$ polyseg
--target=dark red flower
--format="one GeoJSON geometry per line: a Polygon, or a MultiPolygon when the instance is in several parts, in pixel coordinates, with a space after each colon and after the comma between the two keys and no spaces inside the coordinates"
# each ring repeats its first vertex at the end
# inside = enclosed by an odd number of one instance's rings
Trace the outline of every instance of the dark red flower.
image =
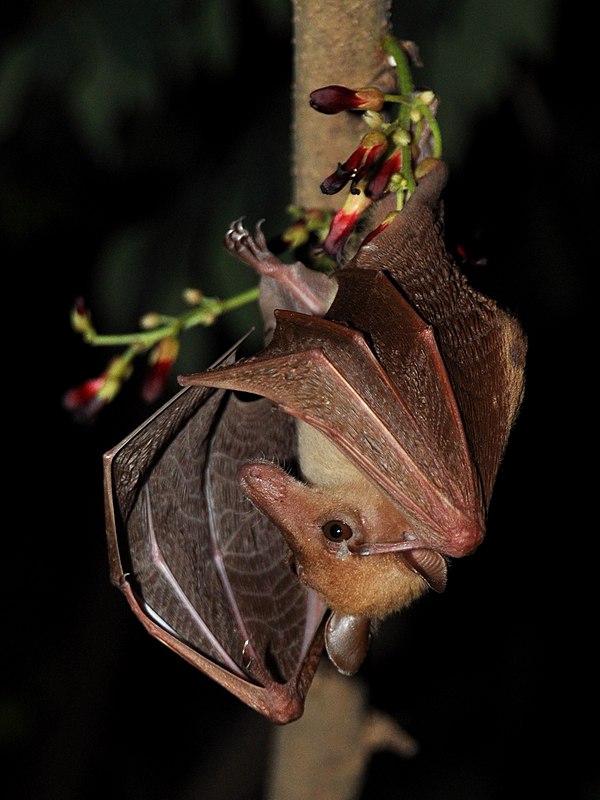
{"type": "Polygon", "coordinates": [[[383,107],[385,99],[382,91],[375,87],[369,87],[354,89],[339,85],[329,85],[312,91],[309,97],[309,102],[312,108],[324,114],[336,114],[345,110],[356,110],[360,111],[369,110],[378,111],[383,107]]]}
{"type": "Polygon", "coordinates": [[[336,171],[325,178],[320,187],[321,191],[325,194],[334,194],[341,190],[348,182],[352,182],[350,192],[357,194],[356,185],[369,170],[372,166],[386,151],[388,144],[386,136],[380,131],[369,131],[362,139],[358,147],[343,164],[338,164],[336,171]]]}
{"type": "Polygon", "coordinates": [[[402,165],[402,155],[401,150],[397,149],[384,161],[370,180],[364,192],[375,201],[381,198],[387,189],[392,176],[400,172],[402,165]]]}
{"type": "Polygon", "coordinates": [[[332,195],[342,190],[344,187],[352,178],[352,171],[347,170],[344,164],[338,163],[336,170],[324,179],[320,186],[321,192],[328,195],[332,195]]]}

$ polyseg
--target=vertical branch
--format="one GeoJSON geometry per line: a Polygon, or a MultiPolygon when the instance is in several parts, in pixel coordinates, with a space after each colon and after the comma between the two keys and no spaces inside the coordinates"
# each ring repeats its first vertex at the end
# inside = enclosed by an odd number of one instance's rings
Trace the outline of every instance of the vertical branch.
{"type": "Polygon", "coordinates": [[[373,751],[386,750],[406,758],[414,756],[418,749],[416,741],[388,715],[370,707],[365,686],[358,678],[342,676],[327,661],[323,659],[307,698],[304,715],[297,721],[275,730],[272,741],[270,770],[267,782],[266,800],[357,800],[360,796],[367,766],[373,751]]]}
{"type": "MultiPolygon", "coordinates": [[[[314,89],[331,84],[341,84],[354,88],[376,85],[386,92],[393,91],[395,78],[382,47],[383,36],[390,33],[391,0],[329,0],[293,0],[294,24],[293,150],[292,172],[295,204],[304,207],[339,208],[339,197],[322,194],[319,187],[324,177],[355,149],[364,129],[360,116],[348,112],[331,116],[318,113],[309,106],[308,97],[314,89]]],[[[359,796],[368,759],[374,750],[390,749],[404,756],[414,755],[416,744],[392,719],[369,709],[366,688],[359,679],[341,676],[324,658],[307,697],[305,713],[300,720],[273,731],[270,771],[267,782],[267,800],[351,800],[359,796]]]]}
{"type": "Polygon", "coordinates": [[[317,113],[309,106],[308,97],[314,89],[331,84],[341,84],[355,88],[376,84],[386,92],[392,88],[394,78],[381,45],[384,35],[390,32],[391,0],[331,0],[325,4],[320,0],[293,0],[294,60],[292,166],[295,204],[306,207],[314,206],[336,210],[339,205],[339,198],[323,195],[319,189],[321,181],[335,169],[336,165],[353,151],[364,130],[360,116],[347,112],[331,116],[317,113]]]}

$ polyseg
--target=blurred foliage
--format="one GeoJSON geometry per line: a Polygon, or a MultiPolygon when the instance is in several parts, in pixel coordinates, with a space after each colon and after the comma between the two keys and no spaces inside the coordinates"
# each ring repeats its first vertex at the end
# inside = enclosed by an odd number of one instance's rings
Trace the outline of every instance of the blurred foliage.
{"type": "Polygon", "coordinates": [[[424,0],[418,3],[394,3],[394,26],[404,37],[414,39],[420,47],[424,66],[421,74],[424,85],[434,89],[441,101],[438,116],[443,133],[446,156],[451,166],[459,166],[471,138],[471,130],[478,117],[493,108],[500,98],[513,92],[519,76],[518,65],[525,61],[540,63],[552,57],[556,31],[558,4],[556,0],[510,0],[500,3],[489,0],[462,0],[450,3],[440,0],[424,0]]]}
{"type": "MultiPolygon", "coordinates": [[[[197,2],[182,0],[126,0],[90,0],[78,3],[48,3],[34,13],[29,25],[5,42],[0,69],[0,136],[5,137],[20,124],[24,104],[38,86],[46,93],[61,95],[67,113],[85,149],[102,162],[115,163],[122,157],[121,128],[124,120],[132,116],[158,112],[173,84],[199,72],[208,78],[232,73],[235,68],[241,17],[235,0],[204,0],[197,2]]],[[[276,30],[289,26],[288,14],[282,15],[285,4],[270,0],[258,0],[251,5],[266,25],[276,30]]]]}

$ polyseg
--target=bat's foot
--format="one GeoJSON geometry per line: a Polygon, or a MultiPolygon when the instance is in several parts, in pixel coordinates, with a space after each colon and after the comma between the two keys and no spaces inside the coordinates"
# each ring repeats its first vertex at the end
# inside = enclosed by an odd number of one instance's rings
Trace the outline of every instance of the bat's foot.
{"type": "Polygon", "coordinates": [[[225,245],[229,252],[236,256],[245,263],[252,267],[259,275],[272,277],[276,280],[280,279],[281,272],[286,270],[286,265],[282,262],[269,250],[261,227],[264,220],[260,220],[256,225],[254,234],[250,233],[243,223],[243,217],[231,223],[225,237],[225,245]]]}
{"type": "Polygon", "coordinates": [[[323,316],[330,306],[337,290],[337,282],[324,274],[308,268],[299,261],[292,264],[285,264],[268,249],[262,229],[262,220],[257,223],[254,234],[250,233],[243,223],[243,217],[231,223],[225,237],[225,245],[229,251],[254,269],[261,277],[273,279],[284,291],[286,295],[277,295],[272,302],[273,307],[285,308],[319,316],[323,316]]]}

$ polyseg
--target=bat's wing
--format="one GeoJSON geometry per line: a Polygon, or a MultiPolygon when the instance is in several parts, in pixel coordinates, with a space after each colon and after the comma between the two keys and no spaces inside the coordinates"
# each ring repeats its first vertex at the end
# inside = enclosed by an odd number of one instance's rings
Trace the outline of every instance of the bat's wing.
{"type": "Polygon", "coordinates": [[[450,555],[464,555],[479,543],[483,534],[483,506],[478,475],[474,466],[456,400],[431,327],[424,322],[383,272],[351,268],[340,271],[338,296],[325,319],[288,311],[276,311],[277,325],[272,343],[259,354],[234,364],[187,377],[185,382],[245,390],[271,399],[284,411],[303,420],[322,431],[403,509],[422,544],[450,555]],[[363,332],[356,323],[364,322],[363,332]]]}
{"type": "MultiPolygon", "coordinates": [[[[382,230],[359,250],[349,265],[360,269],[379,270],[384,267],[422,318],[434,328],[440,351],[450,378],[471,450],[481,481],[485,504],[489,504],[498,469],[523,396],[526,353],[526,337],[518,321],[494,302],[471,287],[446,250],[443,226],[443,208],[439,198],[447,179],[447,167],[440,161],[435,168],[420,181],[418,187],[394,222],[382,230]]],[[[358,302],[353,309],[360,315],[363,303],[358,302]]],[[[382,203],[380,217],[389,206],[388,201],[382,203]]],[[[354,320],[359,326],[366,323],[364,314],[361,321],[354,320]]]]}
{"type": "Polygon", "coordinates": [[[287,547],[277,529],[241,493],[237,473],[240,465],[258,456],[283,462],[294,457],[293,420],[274,413],[267,400],[244,402],[231,393],[191,386],[183,390],[138,429],[105,455],[105,504],[112,581],[124,592],[133,610],[150,633],[259,712],[277,722],[289,722],[299,716],[322,649],[321,623],[325,609],[320,599],[301,584],[289,569],[287,547]]]}

